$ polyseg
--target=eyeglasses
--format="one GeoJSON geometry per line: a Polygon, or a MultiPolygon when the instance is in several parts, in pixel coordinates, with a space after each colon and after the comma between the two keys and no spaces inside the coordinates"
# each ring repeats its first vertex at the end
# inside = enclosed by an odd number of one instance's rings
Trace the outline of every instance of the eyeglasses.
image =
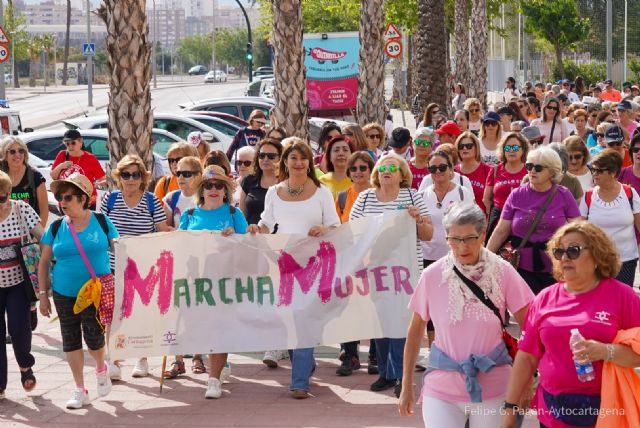
{"type": "Polygon", "coordinates": [[[366,165],[364,165],[356,166],[355,165],[348,168],[350,172],[355,172],[359,170],[360,172],[364,172],[368,170],[370,168],[366,165]]]}
{"type": "Polygon", "coordinates": [[[446,238],[451,245],[461,245],[463,244],[468,245],[476,243],[480,237],[480,236],[476,235],[474,236],[469,236],[461,238],[455,237],[446,237],[446,238]]]}
{"type": "Polygon", "coordinates": [[[480,109],[470,109],[469,112],[472,113],[476,113],[480,112],[480,109]]]}
{"type": "Polygon", "coordinates": [[[542,172],[542,170],[546,168],[546,166],[538,164],[528,163],[526,163],[525,166],[528,172],[529,171],[535,170],[535,172],[542,172]]]}
{"type": "Polygon", "coordinates": [[[173,163],[177,163],[178,162],[182,159],[183,159],[183,157],[180,157],[176,158],[168,158],[168,162],[169,164],[173,163]]]}
{"type": "Polygon", "coordinates": [[[0,204],[2,204],[6,203],[9,198],[9,197],[8,193],[7,195],[0,196],[0,204]]]}
{"type": "Polygon", "coordinates": [[[267,158],[270,160],[274,160],[278,158],[279,156],[279,154],[275,153],[259,153],[259,156],[258,154],[259,159],[263,160],[267,158]]]}
{"type": "Polygon", "coordinates": [[[425,147],[429,147],[432,143],[432,142],[428,140],[417,139],[413,141],[417,147],[421,146],[425,147]]]}
{"type": "Polygon", "coordinates": [[[399,170],[399,167],[396,165],[391,164],[393,165],[380,165],[378,168],[378,172],[383,173],[387,171],[387,170],[392,173],[393,173],[399,170]]]}
{"type": "Polygon", "coordinates": [[[458,146],[458,150],[470,150],[476,147],[474,143],[460,143],[458,146]]]}
{"type": "Polygon", "coordinates": [[[80,195],[72,194],[67,194],[63,195],[59,194],[54,195],[56,201],[61,202],[63,201],[68,202],[72,201],[74,197],[78,197],[80,195]]]}
{"type": "Polygon", "coordinates": [[[440,172],[444,172],[450,167],[446,164],[440,164],[438,165],[432,165],[428,166],[428,171],[433,174],[434,174],[439,171],[440,172]]]}
{"type": "Polygon", "coordinates": [[[141,178],[143,174],[139,171],[131,172],[126,172],[126,171],[120,173],[120,177],[124,180],[131,180],[129,179],[137,180],[141,178]]]}
{"type": "Polygon", "coordinates": [[[519,145],[513,144],[515,145],[505,145],[504,147],[504,151],[507,152],[515,152],[520,151],[521,148],[520,145],[519,145]]]}
{"type": "Polygon", "coordinates": [[[635,146],[635,148],[634,146],[631,150],[631,152],[635,154],[635,153],[639,153],[640,151],[640,147],[635,146]]]}
{"type": "Polygon", "coordinates": [[[580,257],[582,250],[589,249],[589,247],[576,245],[571,245],[565,249],[558,247],[552,249],[552,254],[556,260],[561,260],[566,253],[569,260],[575,260],[580,257]]]}
{"type": "Polygon", "coordinates": [[[243,161],[241,160],[237,160],[235,163],[237,168],[238,167],[243,166],[248,168],[249,167],[251,166],[252,162],[252,161],[247,160],[243,161]]]}
{"type": "Polygon", "coordinates": [[[498,124],[498,122],[492,121],[485,121],[484,124],[486,126],[491,126],[489,127],[497,126],[498,124]]]}
{"type": "Polygon", "coordinates": [[[596,117],[597,119],[597,114],[593,114],[595,115],[591,115],[590,117],[595,119],[596,117]]]}
{"type": "Polygon", "coordinates": [[[214,181],[204,181],[202,185],[204,189],[208,190],[212,190],[215,187],[216,190],[221,190],[225,188],[227,186],[223,183],[218,181],[212,182],[214,181]]]}
{"type": "Polygon", "coordinates": [[[583,154],[577,154],[573,155],[569,155],[570,162],[571,161],[581,161],[583,158],[584,157],[583,154]]]}
{"type": "Polygon", "coordinates": [[[381,135],[379,134],[366,134],[367,138],[372,139],[381,139],[381,135]]]}
{"type": "Polygon", "coordinates": [[[19,148],[21,149],[10,149],[6,151],[11,155],[16,155],[18,154],[23,155],[27,153],[25,149],[19,148]]]}
{"type": "Polygon", "coordinates": [[[178,171],[176,172],[176,176],[179,177],[190,178],[198,174],[198,172],[186,170],[182,170],[184,171],[178,171]]]}
{"type": "Polygon", "coordinates": [[[592,174],[601,174],[607,172],[609,172],[609,169],[607,168],[601,168],[593,167],[592,165],[591,170],[592,174]]]}

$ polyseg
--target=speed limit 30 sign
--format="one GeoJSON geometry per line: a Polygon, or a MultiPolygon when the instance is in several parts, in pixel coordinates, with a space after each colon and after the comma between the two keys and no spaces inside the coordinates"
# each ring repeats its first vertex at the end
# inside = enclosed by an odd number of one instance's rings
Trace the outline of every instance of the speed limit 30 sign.
{"type": "Polygon", "coordinates": [[[400,40],[391,40],[387,41],[384,47],[384,51],[386,55],[392,58],[396,58],[401,56],[403,49],[403,48],[402,44],[400,40]]]}
{"type": "Polygon", "coordinates": [[[10,55],[10,51],[8,47],[9,46],[1,45],[0,46],[0,63],[4,63],[5,62],[9,59],[10,55]]]}

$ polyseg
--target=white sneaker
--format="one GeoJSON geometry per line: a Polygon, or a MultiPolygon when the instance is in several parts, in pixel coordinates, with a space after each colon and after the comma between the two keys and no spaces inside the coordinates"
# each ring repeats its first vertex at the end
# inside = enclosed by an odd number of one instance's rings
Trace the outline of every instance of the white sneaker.
{"type": "Polygon", "coordinates": [[[132,372],[131,376],[135,378],[146,377],[148,374],[149,369],[148,364],[148,362],[146,358],[140,358],[136,363],[132,371],[132,372]]]}
{"type": "Polygon", "coordinates": [[[229,362],[227,362],[223,368],[221,372],[220,381],[223,383],[227,383],[229,378],[231,375],[231,366],[229,362]]]}
{"type": "Polygon", "coordinates": [[[266,366],[270,368],[274,368],[278,367],[279,353],[279,351],[275,351],[271,350],[273,351],[266,351],[263,358],[263,362],[266,366]]]}
{"type": "Polygon", "coordinates": [[[88,393],[84,389],[78,388],[73,390],[71,398],[67,401],[66,406],[67,409],[79,409],[86,405],[88,405],[90,402],[88,393]]]}
{"type": "Polygon", "coordinates": [[[277,351],[278,355],[278,360],[288,360],[289,358],[289,354],[287,350],[279,350],[281,351],[277,351]]]}
{"type": "Polygon", "coordinates": [[[105,361],[108,365],[108,374],[109,378],[113,381],[117,381],[121,380],[121,368],[117,365],[114,363],[110,361],[105,361]]]}
{"type": "Polygon", "coordinates": [[[208,380],[208,384],[207,389],[205,394],[205,398],[211,398],[215,399],[220,398],[222,394],[221,383],[219,379],[213,378],[209,378],[208,380]]]}
{"type": "Polygon", "coordinates": [[[106,370],[102,373],[96,373],[97,389],[98,396],[103,397],[107,395],[111,392],[112,387],[112,383],[110,378],[108,374],[108,370],[106,370]]]}

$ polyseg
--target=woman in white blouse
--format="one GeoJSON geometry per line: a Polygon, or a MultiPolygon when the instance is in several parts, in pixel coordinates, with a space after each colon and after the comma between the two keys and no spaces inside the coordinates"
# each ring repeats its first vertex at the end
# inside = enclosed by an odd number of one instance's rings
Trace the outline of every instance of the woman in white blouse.
{"type": "MultiPolygon", "coordinates": [[[[289,137],[282,141],[284,147],[279,166],[279,184],[269,187],[265,199],[265,209],[258,224],[249,225],[248,233],[271,233],[277,224],[277,233],[304,234],[313,237],[320,237],[340,224],[331,192],[320,184],[313,169],[313,153],[304,141],[296,137],[289,137]]],[[[313,348],[303,348],[290,351],[292,370],[290,387],[293,398],[304,399],[309,397],[309,380],[315,368],[313,348]]]]}
{"type": "Polygon", "coordinates": [[[543,144],[546,145],[552,142],[561,142],[566,138],[570,136],[567,124],[561,119],[560,104],[559,100],[554,97],[550,97],[545,101],[542,113],[541,118],[535,119],[531,122],[531,126],[537,126],[544,137],[543,144]]]}

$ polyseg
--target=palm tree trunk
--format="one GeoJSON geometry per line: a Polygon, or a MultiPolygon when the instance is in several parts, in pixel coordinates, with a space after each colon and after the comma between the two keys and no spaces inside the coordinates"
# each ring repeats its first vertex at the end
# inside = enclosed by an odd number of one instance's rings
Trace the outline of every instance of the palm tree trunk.
{"type": "Polygon", "coordinates": [[[469,19],[468,0],[455,0],[455,16],[454,23],[455,27],[454,31],[455,35],[455,71],[456,81],[462,83],[466,90],[469,86],[470,81],[469,52],[469,19]]]}
{"type": "Polygon", "coordinates": [[[561,79],[565,79],[566,78],[566,74],[563,62],[562,51],[562,47],[558,44],[557,43],[554,47],[554,51],[556,56],[556,60],[561,77],[561,79]]]}
{"type": "Polygon", "coordinates": [[[415,71],[416,87],[420,98],[422,109],[429,103],[434,102],[440,105],[443,110],[447,107],[447,79],[448,73],[446,55],[447,51],[446,42],[446,34],[444,12],[444,0],[418,0],[418,24],[416,36],[416,47],[414,63],[416,64],[415,71]]]}
{"type": "Polygon", "coordinates": [[[66,32],[65,39],[63,64],[62,77],[62,85],[67,85],[68,77],[68,65],[70,38],[71,12],[71,0],[67,0],[66,17],[66,32]]]}
{"type": "Polygon", "coordinates": [[[38,60],[33,58],[30,59],[29,70],[29,86],[31,87],[35,87],[36,85],[37,74],[38,64],[38,60]]]}
{"type": "Polygon", "coordinates": [[[484,106],[486,103],[487,79],[487,56],[488,34],[487,7],[487,0],[473,0],[471,19],[471,27],[474,31],[474,35],[471,39],[471,62],[470,89],[469,93],[471,97],[478,98],[484,106]]]}
{"type": "Polygon", "coordinates": [[[152,45],[148,39],[148,24],[145,9],[145,0],[122,1],[118,0],[104,0],[97,12],[105,23],[107,28],[106,47],[108,54],[107,64],[110,75],[110,87],[108,111],[109,122],[108,126],[109,138],[110,166],[113,170],[121,158],[130,153],[139,155],[145,163],[148,170],[152,171],[153,159],[151,148],[151,134],[153,123],[150,92],[151,69],[150,62],[152,45]]]}
{"type": "Polygon", "coordinates": [[[275,93],[276,106],[273,111],[272,118],[275,124],[284,128],[288,135],[294,135],[304,139],[308,138],[308,122],[307,117],[308,107],[306,89],[306,77],[304,67],[303,28],[301,0],[272,0],[273,30],[275,93]]]}
{"type": "Polygon", "coordinates": [[[361,0],[360,27],[360,43],[358,87],[357,120],[361,126],[371,122],[376,122],[384,125],[385,121],[384,74],[383,47],[384,21],[384,0],[361,0]]]}

